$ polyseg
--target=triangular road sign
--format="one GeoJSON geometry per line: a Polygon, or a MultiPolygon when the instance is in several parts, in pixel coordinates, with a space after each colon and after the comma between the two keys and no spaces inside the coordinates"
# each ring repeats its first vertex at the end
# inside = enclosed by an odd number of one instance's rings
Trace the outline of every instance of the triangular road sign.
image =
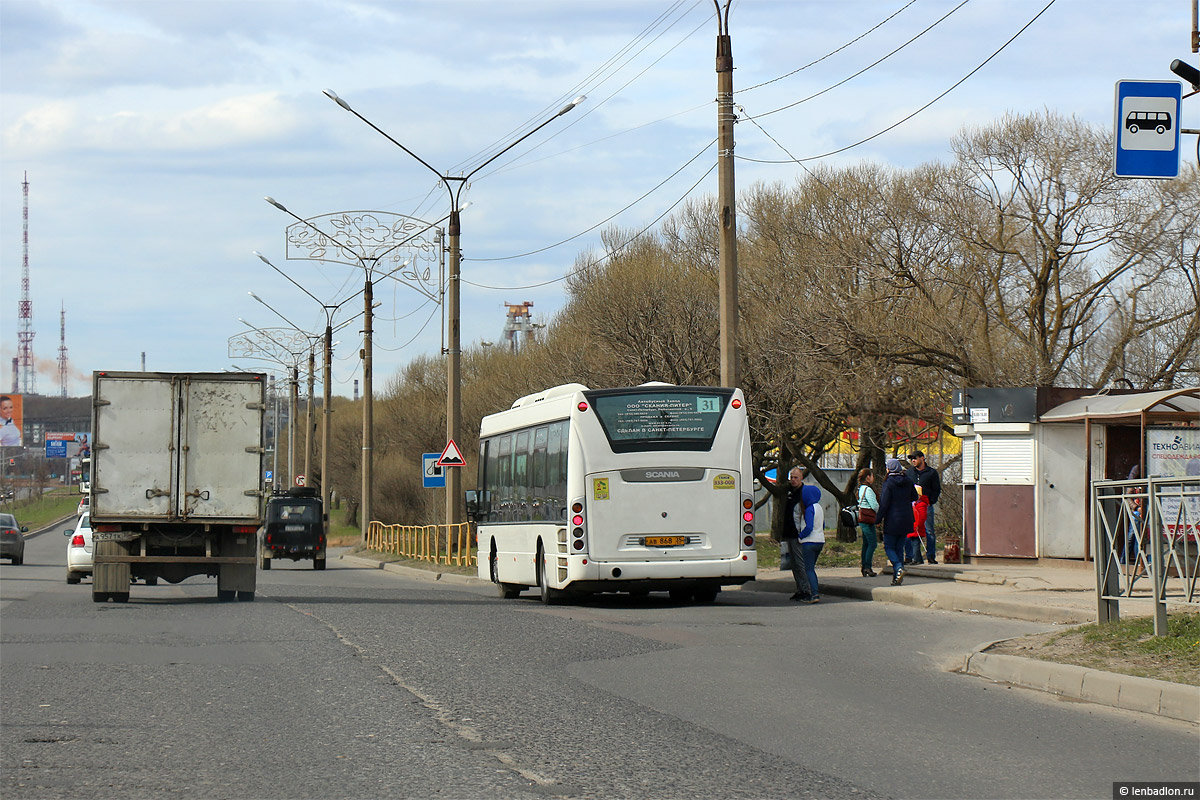
{"type": "Polygon", "coordinates": [[[450,440],[443,451],[437,463],[438,466],[445,467],[465,467],[465,461],[457,445],[454,440],[450,440]]]}

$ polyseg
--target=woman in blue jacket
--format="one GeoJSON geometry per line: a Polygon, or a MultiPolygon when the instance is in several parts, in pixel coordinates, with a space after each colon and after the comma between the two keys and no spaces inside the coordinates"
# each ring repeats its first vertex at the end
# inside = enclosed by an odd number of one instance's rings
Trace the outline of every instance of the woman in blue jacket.
{"type": "Polygon", "coordinates": [[[914,518],[912,503],[916,501],[918,496],[913,483],[906,475],[899,459],[891,458],[886,461],[887,476],[881,491],[877,516],[877,523],[882,529],[885,552],[893,568],[893,578],[890,585],[901,585],[904,575],[903,563],[907,534],[913,530],[914,518]]]}

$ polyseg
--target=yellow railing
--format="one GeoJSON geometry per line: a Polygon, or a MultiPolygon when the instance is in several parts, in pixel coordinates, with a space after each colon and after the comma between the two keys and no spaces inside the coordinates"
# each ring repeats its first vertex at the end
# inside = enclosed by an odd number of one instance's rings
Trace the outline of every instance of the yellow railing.
{"type": "Polygon", "coordinates": [[[423,526],[387,525],[377,521],[371,521],[364,542],[369,549],[415,560],[427,561],[443,565],[472,566],[476,565],[476,558],[472,550],[474,535],[470,523],[429,525],[423,526]]]}

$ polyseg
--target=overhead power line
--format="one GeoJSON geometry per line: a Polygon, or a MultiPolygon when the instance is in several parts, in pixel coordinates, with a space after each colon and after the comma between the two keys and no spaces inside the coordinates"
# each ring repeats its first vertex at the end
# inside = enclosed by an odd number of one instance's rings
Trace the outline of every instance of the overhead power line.
{"type": "Polygon", "coordinates": [[[592,267],[615,255],[639,238],[660,221],[684,200],[717,168],[718,164],[714,162],[685,193],[645,227],[622,243],[598,258],[557,278],[537,283],[519,286],[493,286],[478,283],[462,278],[463,282],[479,288],[492,290],[511,291],[538,288],[560,282],[582,271],[592,267]]]}
{"type": "MultiPolygon", "coordinates": [[[[735,156],[740,160],[757,163],[781,164],[786,163],[798,163],[821,159],[850,150],[874,139],[898,127],[924,111],[969,79],[998,55],[1022,34],[1058,0],[1050,0],[1045,7],[1026,23],[1010,38],[986,59],[959,80],[921,107],[889,126],[852,144],[821,154],[799,159],[794,158],[775,160],[748,158],[744,156],[735,156]]],[[[747,117],[753,121],[774,112],[747,117]]]]}
{"type": "Polygon", "coordinates": [[[516,259],[544,252],[567,243],[595,230],[626,211],[652,194],[689,166],[708,150],[716,142],[715,138],[707,143],[699,152],[651,189],[627,205],[605,219],[574,235],[555,243],[529,252],[502,257],[482,258],[463,258],[463,261],[490,262],[516,259]]]}
{"type": "Polygon", "coordinates": [[[957,5],[940,18],[899,46],[875,61],[844,79],[802,99],[767,112],[757,115],[759,118],[771,115],[789,109],[813,99],[841,86],[877,66],[922,37],[967,4],[971,0],[963,0],[957,5]]]}
{"type": "Polygon", "coordinates": [[[840,52],[861,40],[893,19],[916,2],[918,0],[910,0],[905,5],[866,31],[837,48],[803,66],[775,78],[736,91],[739,95],[787,78],[813,66],[840,52]]]}

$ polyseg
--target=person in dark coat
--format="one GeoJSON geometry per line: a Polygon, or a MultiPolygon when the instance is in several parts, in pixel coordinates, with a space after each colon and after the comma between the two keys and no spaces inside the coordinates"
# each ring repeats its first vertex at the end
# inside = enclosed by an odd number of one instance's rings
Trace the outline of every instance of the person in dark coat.
{"type": "Polygon", "coordinates": [[[787,547],[790,557],[791,569],[796,586],[796,591],[789,599],[807,604],[812,601],[813,593],[806,570],[799,538],[799,532],[795,522],[797,508],[803,508],[804,471],[799,467],[793,467],[789,473],[789,490],[784,512],[781,547],[787,547]]]}
{"type": "MultiPolygon", "coordinates": [[[[920,450],[913,450],[908,457],[912,466],[906,472],[906,476],[916,485],[922,488],[924,496],[928,501],[927,515],[924,523],[925,545],[925,559],[930,564],[936,564],[935,508],[940,496],[942,487],[938,471],[927,464],[925,454],[920,450]]],[[[921,549],[918,541],[913,556],[914,563],[921,563],[921,549]]]]}
{"type": "Polygon", "coordinates": [[[904,568],[905,543],[908,535],[914,528],[914,516],[912,504],[918,497],[914,484],[904,473],[904,469],[899,459],[891,458],[886,461],[887,476],[881,491],[876,523],[882,528],[885,552],[893,568],[892,585],[901,585],[905,573],[904,568]]]}

